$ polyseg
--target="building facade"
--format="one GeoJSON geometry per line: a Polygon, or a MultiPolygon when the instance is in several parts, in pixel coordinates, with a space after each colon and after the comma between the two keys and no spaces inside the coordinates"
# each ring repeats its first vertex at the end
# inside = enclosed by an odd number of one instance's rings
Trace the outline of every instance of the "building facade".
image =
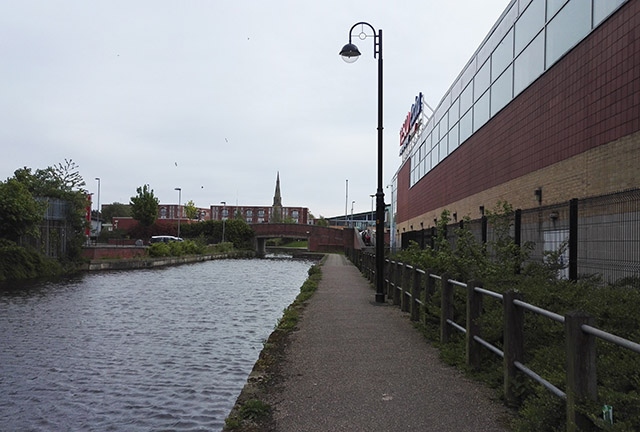
{"type": "Polygon", "coordinates": [[[403,150],[401,166],[394,177],[392,211],[392,243],[400,244],[403,234],[432,227],[446,208],[458,221],[465,217],[480,218],[485,209],[491,209],[500,201],[506,201],[515,208],[530,209],[640,188],[640,177],[637,167],[640,159],[640,2],[629,0],[513,0],[443,98],[416,138],[403,150]]]}

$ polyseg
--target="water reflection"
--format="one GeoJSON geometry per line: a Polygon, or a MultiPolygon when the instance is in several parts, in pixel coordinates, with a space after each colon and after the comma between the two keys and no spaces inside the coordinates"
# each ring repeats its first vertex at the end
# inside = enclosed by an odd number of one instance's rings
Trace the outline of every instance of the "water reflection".
{"type": "Polygon", "coordinates": [[[6,287],[0,291],[0,430],[220,430],[262,347],[285,307],[293,301],[306,277],[311,263],[292,260],[224,260],[161,269],[90,274],[62,281],[6,287]]]}

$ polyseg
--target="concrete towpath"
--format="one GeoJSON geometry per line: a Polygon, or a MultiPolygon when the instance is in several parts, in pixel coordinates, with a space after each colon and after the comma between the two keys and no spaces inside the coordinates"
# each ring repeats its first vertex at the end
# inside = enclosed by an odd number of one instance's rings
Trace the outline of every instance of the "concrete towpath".
{"type": "Polygon", "coordinates": [[[328,258],[322,268],[322,280],[300,319],[299,330],[292,334],[285,352],[280,385],[273,391],[269,402],[274,410],[275,430],[284,432],[343,431],[439,431],[508,431],[508,411],[489,389],[464,377],[462,373],[440,362],[437,352],[411,324],[407,315],[394,306],[375,302],[375,293],[368,282],[344,256],[332,254],[328,258]]]}

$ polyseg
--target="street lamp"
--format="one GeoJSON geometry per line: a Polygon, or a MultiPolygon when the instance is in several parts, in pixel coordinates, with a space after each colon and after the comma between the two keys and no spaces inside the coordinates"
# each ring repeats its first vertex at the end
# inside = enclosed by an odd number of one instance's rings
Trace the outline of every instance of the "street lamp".
{"type": "Polygon", "coordinates": [[[374,212],[373,208],[374,204],[373,205],[374,201],[373,198],[377,195],[373,194],[372,194],[370,195],[371,199],[371,220],[373,220],[374,216],[374,212]]]}
{"type": "Polygon", "coordinates": [[[224,212],[225,211],[226,201],[225,203],[224,201],[220,203],[223,205],[222,220],[223,224],[222,235],[222,243],[224,243],[225,239],[225,222],[226,220],[224,212]]]}
{"type": "Polygon", "coordinates": [[[101,229],[100,218],[100,178],[96,177],[95,179],[97,182],[97,187],[98,185],[97,192],[97,218],[96,231],[96,235],[97,237],[100,233],[101,229]]]}
{"type": "Polygon", "coordinates": [[[181,196],[181,188],[175,188],[174,190],[178,191],[179,192],[178,211],[178,226],[177,231],[178,229],[177,236],[180,237],[180,218],[181,196]]]}
{"type": "Polygon", "coordinates": [[[355,201],[352,201],[351,210],[351,228],[353,228],[354,224],[353,214],[353,210],[355,201]]]}
{"type": "Polygon", "coordinates": [[[377,33],[371,24],[364,22],[358,22],[352,26],[349,32],[349,43],[344,46],[340,52],[340,54],[347,63],[354,63],[361,54],[356,45],[352,44],[352,35],[353,31],[357,26],[361,26],[358,36],[362,41],[368,37],[374,37],[374,56],[378,61],[378,118],[377,135],[378,145],[376,207],[376,293],[375,301],[380,303],[385,302],[385,295],[383,291],[384,253],[384,215],[385,211],[384,194],[382,185],[383,171],[383,85],[382,36],[382,31],[380,28],[377,33]],[[369,27],[373,34],[369,36],[365,31],[365,26],[369,27]]]}

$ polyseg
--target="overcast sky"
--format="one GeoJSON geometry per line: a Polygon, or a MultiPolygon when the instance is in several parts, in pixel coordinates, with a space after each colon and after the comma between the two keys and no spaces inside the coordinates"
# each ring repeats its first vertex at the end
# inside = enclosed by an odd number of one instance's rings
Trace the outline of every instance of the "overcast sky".
{"type": "MultiPolygon", "coordinates": [[[[225,0],[55,0],[0,0],[0,180],[6,180],[20,167],[45,168],[72,159],[79,167],[89,192],[96,193],[100,177],[100,203],[128,202],[138,187],[148,183],[162,203],[178,203],[177,187],[182,188],[182,204],[192,199],[199,208],[221,203],[271,206],[279,171],[283,205],[308,207],[313,215],[331,217],[351,212],[370,211],[377,184],[377,62],[373,56],[373,39],[354,39],[363,55],[355,64],[344,63],[338,54],[352,25],[363,20],[383,31],[384,89],[384,184],[388,185],[399,166],[399,129],[419,91],[434,109],[500,15],[510,0],[424,0],[391,2],[387,0],[225,0]]],[[[390,202],[389,189],[385,188],[386,202],[390,202]]]]}

